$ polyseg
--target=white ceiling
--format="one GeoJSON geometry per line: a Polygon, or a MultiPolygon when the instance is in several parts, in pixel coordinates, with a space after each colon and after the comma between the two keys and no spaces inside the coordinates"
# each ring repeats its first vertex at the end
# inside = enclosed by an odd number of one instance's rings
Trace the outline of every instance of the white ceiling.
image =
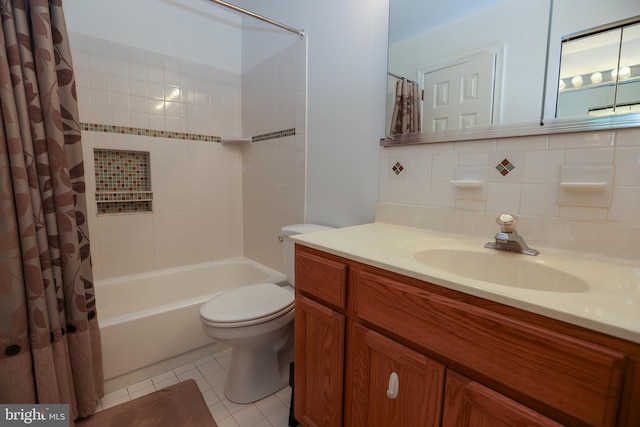
{"type": "Polygon", "coordinates": [[[464,16],[491,6],[505,0],[458,0],[454,1],[448,0],[390,0],[390,26],[389,43],[393,44],[449,22],[454,21],[464,16]]]}

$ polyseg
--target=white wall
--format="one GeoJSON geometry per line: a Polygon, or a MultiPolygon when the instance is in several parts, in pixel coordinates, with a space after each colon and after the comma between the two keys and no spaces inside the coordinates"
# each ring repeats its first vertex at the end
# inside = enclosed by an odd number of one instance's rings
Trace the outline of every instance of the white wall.
{"type": "Polygon", "coordinates": [[[296,43],[243,73],[242,80],[243,116],[243,134],[256,136],[267,134],[275,129],[287,132],[287,136],[255,142],[242,147],[243,164],[242,187],[243,209],[243,239],[245,256],[278,270],[285,272],[282,244],[278,240],[282,226],[304,222],[305,203],[306,81],[306,40],[295,38],[296,43]],[[295,129],[295,135],[290,134],[290,129],[295,129]]]}
{"type": "MultiPolygon", "coordinates": [[[[236,4],[286,24],[306,31],[308,47],[308,69],[306,221],[334,226],[344,226],[369,222],[374,219],[378,193],[379,139],[384,137],[388,12],[388,0],[323,0],[301,2],[297,0],[279,0],[275,2],[261,3],[244,0],[236,4]]],[[[243,61],[271,45],[273,41],[262,32],[246,30],[243,36],[243,61]]]]}
{"type": "Polygon", "coordinates": [[[111,0],[107,1],[89,0],[64,0],[64,11],[68,30],[91,35],[95,37],[191,61],[236,73],[241,73],[241,18],[235,13],[206,1],[190,0],[111,0]]]}

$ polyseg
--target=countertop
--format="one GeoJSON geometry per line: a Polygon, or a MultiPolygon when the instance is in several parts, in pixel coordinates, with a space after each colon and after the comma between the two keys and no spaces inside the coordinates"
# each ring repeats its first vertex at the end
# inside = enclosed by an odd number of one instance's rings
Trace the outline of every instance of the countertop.
{"type": "MultiPolygon", "coordinates": [[[[490,283],[463,277],[432,268],[418,261],[414,254],[431,249],[493,250],[483,248],[488,239],[468,238],[416,228],[375,222],[368,224],[305,234],[291,237],[296,243],[441,286],[580,326],[640,344],[640,262],[562,252],[538,247],[540,253],[533,262],[546,264],[582,279],[588,284],[588,290],[580,292],[568,292],[528,289],[490,283]]],[[[509,253],[510,256],[526,257],[527,255],[509,253]]]]}

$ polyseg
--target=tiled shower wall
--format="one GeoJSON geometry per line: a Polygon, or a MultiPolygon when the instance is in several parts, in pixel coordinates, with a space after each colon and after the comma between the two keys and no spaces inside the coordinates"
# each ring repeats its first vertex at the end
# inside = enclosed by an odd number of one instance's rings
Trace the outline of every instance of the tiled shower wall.
{"type": "Polygon", "coordinates": [[[70,33],[81,121],[92,131],[83,131],[83,147],[87,180],[89,220],[95,278],[99,279],[242,255],[242,151],[219,144],[213,136],[241,134],[241,76],[222,70],[76,33],[70,33]],[[96,215],[93,148],[149,151],[153,197],[153,212],[109,215],[96,215]]]}
{"type": "Polygon", "coordinates": [[[443,207],[492,212],[508,212],[517,214],[607,224],[624,227],[640,228],[640,129],[623,129],[614,131],[599,131],[475,141],[442,143],[385,148],[381,148],[380,202],[436,207],[443,207]],[[583,182],[597,182],[601,180],[597,172],[613,165],[613,173],[610,188],[599,192],[578,194],[574,192],[569,200],[560,186],[562,168],[575,167],[581,170],[583,182]],[[483,181],[483,186],[474,188],[460,188],[451,183],[456,180],[483,181]]]}
{"type": "Polygon", "coordinates": [[[244,250],[245,256],[284,272],[282,248],[278,238],[282,226],[304,222],[305,178],[306,66],[306,39],[302,39],[294,45],[242,74],[242,101],[243,135],[254,135],[254,143],[249,146],[243,146],[243,185],[244,250]],[[289,129],[288,136],[256,142],[256,136],[268,134],[274,127],[278,129],[289,129]]]}

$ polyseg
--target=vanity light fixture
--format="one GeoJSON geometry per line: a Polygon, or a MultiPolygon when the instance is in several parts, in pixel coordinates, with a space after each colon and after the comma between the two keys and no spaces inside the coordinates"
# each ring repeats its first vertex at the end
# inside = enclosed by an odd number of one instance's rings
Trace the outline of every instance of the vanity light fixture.
{"type": "Polygon", "coordinates": [[[575,75],[571,80],[573,87],[578,87],[582,86],[583,82],[583,80],[582,76],[578,75],[575,75]]]}
{"type": "Polygon", "coordinates": [[[629,78],[631,75],[631,69],[629,66],[625,66],[618,69],[613,69],[611,72],[611,76],[613,80],[615,80],[617,75],[620,80],[624,80],[629,78]]]}

